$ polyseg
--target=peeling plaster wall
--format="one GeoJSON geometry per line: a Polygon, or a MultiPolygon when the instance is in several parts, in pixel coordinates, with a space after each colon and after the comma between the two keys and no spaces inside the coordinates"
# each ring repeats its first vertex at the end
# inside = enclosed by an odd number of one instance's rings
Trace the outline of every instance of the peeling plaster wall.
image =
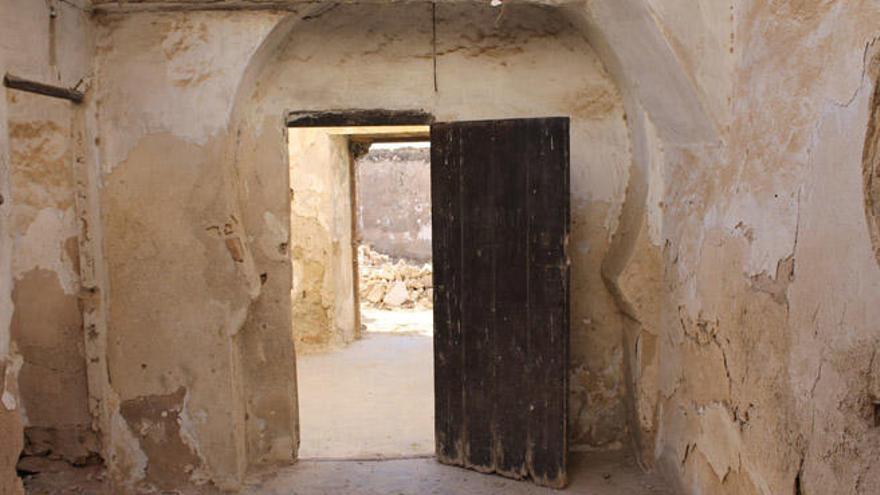
{"type": "MultiPolygon", "coordinates": [[[[111,385],[107,410],[112,475],[120,491],[133,491],[137,485],[163,487],[166,479],[210,482],[224,489],[239,485],[248,461],[266,455],[291,460],[295,446],[295,388],[290,318],[289,207],[286,200],[244,219],[236,188],[237,174],[224,164],[232,152],[225,135],[238,86],[250,58],[282,15],[269,12],[216,12],[187,15],[169,14],[97,17],[97,97],[102,175],[101,205],[109,288],[107,366],[111,385]],[[266,335],[269,329],[284,329],[288,338],[275,341],[266,335]],[[178,418],[179,428],[167,428],[156,416],[178,418]],[[173,459],[160,458],[167,449],[173,459]]],[[[279,178],[271,185],[289,199],[286,152],[277,152],[279,178]]]]}
{"type": "Polygon", "coordinates": [[[628,368],[635,392],[634,407],[641,435],[637,438],[647,463],[655,461],[687,494],[742,494],[819,493],[866,494],[880,492],[880,433],[873,420],[878,380],[880,269],[875,259],[867,220],[863,150],[867,132],[877,74],[875,42],[880,11],[872,2],[774,2],[735,1],[726,28],[697,9],[672,15],[676,2],[656,6],[655,18],[719,132],[719,140],[677,142],[664,125],[664,115],[644,97],[649,132],[645,144],[646,192],[641,227],[628,238],[632,255],[613,280],[623,308],[638,323],[632,339],[633,354],[628,368]],[[713,81],[687,61],[688,53],[703,53],[710,59],[734,56],[727,81],[713,81]],[[730,29],[729,43],[675,43],[701,33],[715,32],[717,42],[730,29]],[[710,101],[703,97],[730,92],[729,98],[710,101]]]}
{"type": "MultiPolygon", "coordinates": [[[[43,446],[69,458],[80,457],[96,447],[86,396],[86,382],[79,291],[78,267],[82,257],[76,222],[82,213],[73,196],[84,191],[73,179],[80,172],[78,159],[82,154],[78,139],[83,112],[67,103],[4,89],[0,102],[0,305],[0,443],[0,494],[19,494],[22,489],[14,468],[23,447],[24,426],[46,428],[43,446]]],[[[34,2],[27,0],[1,0],[0,13],[0,72],[68,87],[89,78],[91,50],[89,16],[84,12],[85,2],[34,2]]]]}
{"type": "Polygon", "coordinates": [[[69,102],[16,91],[6,91],[10,150],[11,232],[14,238],[12,255],[13,281],[12,301],[14,306],[11,328],[12,342],[22,356],[23,364],[19,374],[19,386],[22,396],[21,408],[26,428],[26,453],[33,455],[50,455],[81,463],[97,450],[97,440],[91,428],[91,416],[89,411],[82,313],[79,298],[80,288],[78,230],[75,202],[74,166],[73,111],[69,102]]]}
{"type": "Polygon", "coordinates": [[[347,136],[329,134],[323,129],[293,128],[288,130],[291,196],[291,254],[293,266],[293,332],[298,352],[307,352],[350,343],[357,338],[360,329],[356,327],[352,238],[351,158],[347,136]]]}

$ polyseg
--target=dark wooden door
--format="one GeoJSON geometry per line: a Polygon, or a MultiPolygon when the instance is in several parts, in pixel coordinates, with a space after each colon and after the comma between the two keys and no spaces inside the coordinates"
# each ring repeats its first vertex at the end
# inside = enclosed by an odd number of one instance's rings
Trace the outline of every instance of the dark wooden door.
{"type": "Polygon", "coordinates": [[[432,124],[431,130],[431,176],[433,219],[435,396],[436,455],[441,462],[519,479],[530,479],[541,485],[560,487],[566,484],[569,311],[569,270],[567,252],[569,225],[569,120],[565,118],[542,118],[432,124]]]}

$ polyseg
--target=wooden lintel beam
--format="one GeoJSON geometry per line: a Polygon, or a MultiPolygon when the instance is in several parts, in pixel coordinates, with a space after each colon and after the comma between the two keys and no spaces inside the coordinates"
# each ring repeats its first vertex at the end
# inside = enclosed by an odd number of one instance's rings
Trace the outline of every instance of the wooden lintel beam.
{"type": "Polygon", "coordinates": [[[7,73],[4,77],[4,86],[13,89],[58,98],[65,99],[77,104],[82,103],[85,96],[83,92],[70,88],[66,88],[47,84],[18,77],[7,73]]]}
{"type": "Polygon", "coordinates": [[[394,126],[429,125],[435,120],[432,115],[422,110],[396,110],[374,109],[347,109],[345,110],[321,111],[297,111],[289,112],[287,118],[287,127],[340,127],[363,126],[394,126]]]}

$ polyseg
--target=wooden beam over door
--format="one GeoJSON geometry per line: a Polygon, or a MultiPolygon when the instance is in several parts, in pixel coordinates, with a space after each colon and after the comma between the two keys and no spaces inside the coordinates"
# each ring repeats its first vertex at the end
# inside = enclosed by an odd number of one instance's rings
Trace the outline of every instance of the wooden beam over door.
{"type": "Polygon", "coordinates": [[[288,127],[342,127],[365,126],[395,126],[428,125],[434,121],[434,116],[422,110],[397,110],[375,109],[341,109],[343,110],[314,111],[306,110],[288,112],[287,121],[288,127]]]}

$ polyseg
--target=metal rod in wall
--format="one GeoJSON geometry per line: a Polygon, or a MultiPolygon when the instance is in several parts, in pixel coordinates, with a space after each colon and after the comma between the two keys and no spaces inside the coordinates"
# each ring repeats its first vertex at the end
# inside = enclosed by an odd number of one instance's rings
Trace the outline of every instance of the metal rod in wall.
{"type": "Polygon", "coordinates": [[[437,31],[436,2],[432,2],[432,51],[433,73],[433,81],[434,93],[438,92],[437,62],[437,31]]]}
{"type": "Polygon", "coordinates": [[[81,103],[84,99],[84,93],[74,89],[61,87],[42,83],[18,77],[10,74],[5,74],[3,84],[8,88],[58,98],[65,99],[77,104],[81,103]]]}

